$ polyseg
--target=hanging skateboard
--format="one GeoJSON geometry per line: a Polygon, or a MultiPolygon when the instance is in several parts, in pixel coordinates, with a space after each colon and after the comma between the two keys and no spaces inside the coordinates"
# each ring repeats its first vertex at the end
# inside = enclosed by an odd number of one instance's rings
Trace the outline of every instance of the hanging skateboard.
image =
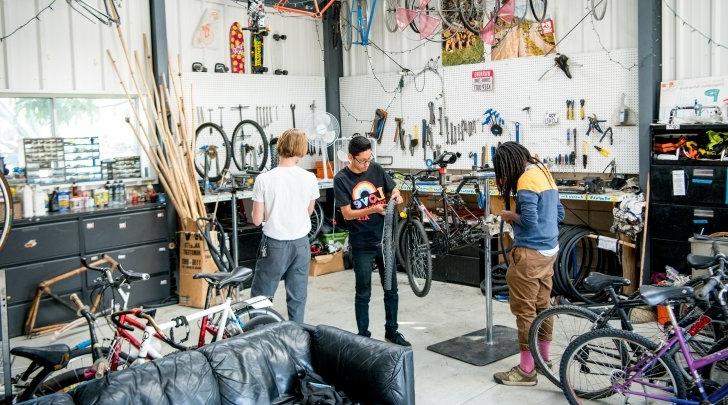
{"type": "Polygon", "coordinates": [[[268,71],[267,67],[263,66],[264,56],[264,39],[268,34],[268,29],[261,29],[259,30],[251,30],[251,40],[252,44],[250,53],[251,57],[251,73],[256,74],[261,74],[268,71]]]}
{"type": "Polygon", "coordinates": [[[245,73],[245,54],[244,50],[245,46],[244,41],[244,35],[242,27],[239,22],[235,22],[231,25],[229,34],[230,46],[230,65],[232,73],[245,73]]]}

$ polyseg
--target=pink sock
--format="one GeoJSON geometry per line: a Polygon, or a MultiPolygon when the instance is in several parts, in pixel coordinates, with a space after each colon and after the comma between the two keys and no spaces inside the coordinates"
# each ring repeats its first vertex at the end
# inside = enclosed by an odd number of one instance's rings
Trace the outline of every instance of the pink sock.
{"type": "Polygon", "coordinates": [[[538,342],[539,353],[540,351],[541,355],[545,361],[549,361],[550,359],[549,355],[550,345],[550,341],[540,340],[538,342]]]}
{"type": "Polygon", "coordinates": [[[533,358],[530,351],[520,351],[520,367],[522,371],[528,374],[532,373],[535,367],[533,358]]]}

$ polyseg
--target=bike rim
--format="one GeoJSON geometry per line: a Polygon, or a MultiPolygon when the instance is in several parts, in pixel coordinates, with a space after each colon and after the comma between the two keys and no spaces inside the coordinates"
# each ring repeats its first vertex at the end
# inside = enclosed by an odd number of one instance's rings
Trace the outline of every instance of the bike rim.
{"type": "Polygon", "coordinates": [[[410,279],[413,283],[413,287],[419,292],[423,292],[430,276],[427,261],[429,257],[429,244],[420,234],[415,226],[410,223],[409,231],[405,231],[405,236],[406,240],[408,268],[410,269],[410,279]]]}
{"type": "Polygon", "coordinates": [[[385,0],[384,5],[385,25],[389,32],[394,33],[396,32],[398,28],[396,20],[396,9],[398,5],[399,1],[397,0],[385,0]]]}
{"type": "Polygon", "coordinates": [[[602,20],[605,16],[608,2],[608,0],[590,0],[592,16],[598,21],[602,20]]]}
{"type": "Polygon", "coordinates": [[[541,22],[545,19],[547,4],[547,0],[529,0],[531,7],[532,15],[536,21],[541,22]]]}
{"type": "Polygon", "coordinates": [[[342,1],[340,11],[339,17],[340,29],[340,35],[343,48],[347,51],[351,49],[352,41],[352,34],[351,11],[348,1],[342,1]]]}
{"type": "Polygon", "coordinates": [[[206,123],[197,128],[194,147],[195,161],[195,168],[200,176],[214,182],[220,180],[224,171],[228,169],[230,161],[229,144],[227,137],[219,126],[210,123],[206,123]]]}
{"type": "Polygon", "coordinates": [[[0,172],[0,252],[8,238],[12,226],[13,216],[13,205],[12,198],[9,186],[3,174],[0,172]]]}
{"type": "Polygon", "coordinates": [[[239,123],[234,130],[232,144],[232,158],[238,170],[243,171],[249,170],[262,171],[266,166],[268,154],[268,144],[265,134],[260,126],[253,121],[245,120],[239,123]]]}
{"type": "Polygon", "coordinates": [[[444,30],[448,29],[452,31],[462,31],[464,28],[460,20],[459,13],[458,2],[455,0],[438,0],[436,4],[438,14],[440,15],[442,28],[444,30]]]}

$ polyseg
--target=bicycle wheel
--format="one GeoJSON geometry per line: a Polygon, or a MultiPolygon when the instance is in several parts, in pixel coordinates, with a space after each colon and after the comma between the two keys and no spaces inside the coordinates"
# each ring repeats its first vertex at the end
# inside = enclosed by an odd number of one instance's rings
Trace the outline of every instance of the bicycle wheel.
{"type": "Polygon", "coordinates": [[[397,225],[395,235],[396,235],[395,244],[396,248],[395,250],[397,262],[401,264],[403,268],[405,264],[406,255],[402,252],[406,251],[405,240],[403,236],[405,225],[407,221],[403,220],[398,222],[397,225]]]}
{"type": "Polygon", "coordinates": [[[515,0],[514,15],[519,21],[525,20],[527,14],[529,9],[529,5],[528,0],[515,0]]]}
{"type": "Polygon", "coordinates": [[[597,314],[585,308],[572,305],[559,305],[544,310],[534,319],[529,332],[529,348],[536,366],[542,373],[546,377],[558,387],[561,387],[559,376],[559,367],[561,359],[568,345],[577,337],[592,330],[594,324],[598,318],[597,314]],[[551,335],[549,355],[547,360],[540,349],[539,340],[548,340],[549,330],[551,335]]]}
{"type": "Polygon", "coordinates": [[[641,398],[642,396],[622,393],[626,390],[653,395],[667,396],[670,391],[678,398],[685,398],[685,383],[674,360],[668,355],[655,359],[655,354],[659,346],[646,338],[631,332],[609,328],[604,328],[587,333],[577,338],[567,348],[560,363],[560,377],[564,394],[570,404],[582,404],[599,398],[599,403],[629,403],[627,396],[641,398]],[[643,367],[645,371],[638,375],[634,374],[643,367]]]}
{"type": "Polygon", "coordinates": [[[308,238],[311,243],[316,240],[321,230],[323,224],[324,214],[323,209],[318,201],[315,204],[314,210],[310,216],[311,222],[311,230],[309,231],[308,238]]]}
{"type": "Polygon", "coordinates": [[[529,0],[531,11],[534,18],[537,22],[541,22],[545,19],[547,9],[548,1],[546,0],[529,0]]]}
{"type": "Polygon", "coordinates": [[[396,250],[397,215],[396,204],[394,200],[390,200],[385,211],[384,219],[383,232],[381,242],[381,246],[384,265],[384,279],[383,288],[388,291],[392,289],[392,281],[396,263],[396,250]]]}
{"type": "Polygon", "coordinates": [[[9,186],[5,178],[4,174],[0,172],[0,252],[8,238],[12,226],[13,218],[13,204],[12,197],[9,186]]]}
{"type": "Polygon", "coordinates": [[[410,218],[405,221],[406,224],[403,233],[403,241],[406,248],[402,255],[406,257],[405,262],[405,267],[408,277],[409,283],[416,296],[421,297],[426,296],[430,289],[432,278],[432,267],[430,247],[428,238],[423,225],[418,219],[410,218]]]}
{"type": "Polygon", "coordinates": [[[441,19],[443,32],[450,30],[451,35],[455,33],[453,31],[460,31],[464,30],[460,17],[458,4],[458,0],[437,0],[436,7],[441,19]]]}
{"type": "Polygon", "coordinates": [[[232,156],[236,166],[241,171],[245,171],[251,169],[255,171],[262,171],[266,165],[269,153],[269,145],[263,128],[256,122],[252,120],[242,120],[235,128],[233,132],[232,143],[232,156]]]}
{"type": "Polygon", "coordinates": [[[280,314],[272,308],[262,308],[258,309],[252,308],[243,308],[234,312],[236,317],[242,326],[243,333],[250,331],[271,323],[281,322],[285,320],[281,314],[280,314]]]}
{"type": "Polygon", "coordinates": [[[341,0],[341,5],[339,17],[339,28],[342,46],[347,51],[351,50],[352,42],[353,28],[351,19],[352,15],[348,0],[341,0]]]}
{"type": "Polygon", "coordinates": [[[608,2],[608,0],[590,0],[591,10],[592,15],[597,21],[601,21],[605,16],[608,2]]]}
{"type": "Polygon", "coordinates": [[[228,169],[231,160],[230,143],[224,131],[219,125],[209,122],[200,125],[196,131],[194,147],[195,159],[195,169],[200,176],[214,182],[220,180],[224,171],[228,169]]]}
{"type": "Polygon", "coordinates": [[[396,9],[399,5],[399,0],[386,0],[383,2],[384,6],[385,26],[389,32],[393,33],[397,32],[398,28],[396,18],[396,9]]]}
{"type": "Polygon", "coordinates": [[[484,25],[490,18],[494,16],[495,12],[498,8],[498,0],[458,0],[458,7],[460,19],[464,27],[475,35],[479,35],[484,25]]]}

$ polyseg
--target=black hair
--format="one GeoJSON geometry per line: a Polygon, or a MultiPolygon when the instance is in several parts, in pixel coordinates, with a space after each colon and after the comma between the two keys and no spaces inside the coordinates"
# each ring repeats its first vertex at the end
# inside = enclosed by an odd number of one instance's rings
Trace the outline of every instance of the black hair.
{"type": "Polygon", "coordinates": [[[505,209],[510,211],[510,203],[511,197],[517,197],[517,184],[518,180],[524,172],[527,164],[534,164],[546,174],[549,181],[553,183],[553,179],[545,165],[536,158],[531,156],[529,151],[523,146],[515,142],[510,141],[502,144],[497,148],[493,159],[493,163],[495,171],[497,188],[505,202],[505,209]]]}
{"type": "Polygon", "coordinates": [[[348,152],[353,156],[357,156],[358,154],[371,149],[371,144],[370,140],[366,137],[358,135],[352,138],[348,146],[348,152]]]}

